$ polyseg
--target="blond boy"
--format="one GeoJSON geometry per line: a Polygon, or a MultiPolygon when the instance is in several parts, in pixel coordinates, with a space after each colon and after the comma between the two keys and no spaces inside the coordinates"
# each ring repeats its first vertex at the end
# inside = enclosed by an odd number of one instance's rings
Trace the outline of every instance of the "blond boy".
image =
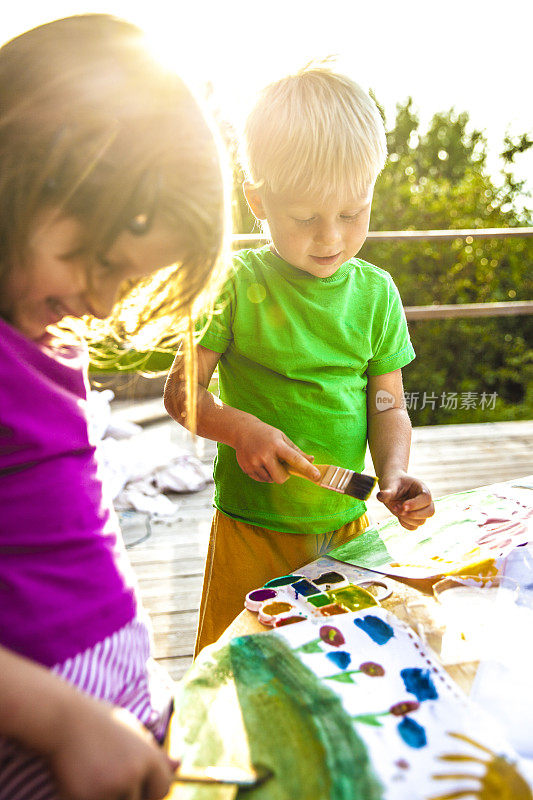
{"type": "MultiPolygon", "coordinates": [[[[388,272],[355,257],[367,237],[374,183],[386,159],[384,127],[374,102],[351,79],[322,67],[305,69],[266,88],[249,117],[245,132],[249,177],[243,189],[256,219],[267,221],[272,243],[257,250],[245,250],[235,255],[235,270],[198,349],[198,434],[219,442],[215,471],[215,511],[205,573],[196,651],[215,640],[241,609],[245,593],[276,576],[286,574],[359,534],[368,524],[364,502],[320,488],[300,478],[289,478],[288,466],[295,467],[312,479],[318,476],[312,460],[362,471],[368,441],[380,487],[377,496],[408,530],[415,529],[434,513],[430,492],[421,481],[407,474],[411,428],[403,399],[401,368],[414,358],[399,294],[388,272]],[[206,389],[218,363],[220,400],[206,389]]],[[[185,398],[182,361],[176,359],[164,393],[168,412],[182,422],[185,398]]]]}

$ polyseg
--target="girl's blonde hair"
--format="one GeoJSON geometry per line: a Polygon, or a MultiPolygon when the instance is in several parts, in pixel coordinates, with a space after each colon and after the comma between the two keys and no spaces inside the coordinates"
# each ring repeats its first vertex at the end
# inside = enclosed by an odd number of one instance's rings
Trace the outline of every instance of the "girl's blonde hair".
{"type": "MultiPolygon", "coordinates": [[[[171,231],[175,231],[185,255],[179,266],[165,269],[138,284],[125,286],[123,294],[104,330],[117,341],[132,341],[143,329],[145,350],[157,345],[170,348],[183,339],[189,341],[197,306],[206,304],[206,291],[214,297],[223,278],[223,255],[228,212],[227,181],[217,136],[197,101],[178,76],[157,63],[145,47],[142,32],[130,23],[104,14],[88,14],[56,20],[22,34],[0,48],[0,315],[9,321],[10,311],[3,288],[12,269],[23,269],[30,235],[37,215],[43,208],[55,208],[81,222],[85,235],[82,249],[95,259],[104,254],[120,233],[127,230],[142,237],[156,216],[171,231]]],[[[102,326],[94,324],[93,335],[102,337],[102,326]]],[[[189,354],[189,376],[193,373],[189,354]]]]}
{"type": "Polygon", "coordinates": [[[274,193],[291,192],[317,197],[340,196],[349,193],[363,198],[385,164],[386,155],[386,141],[383,123],[376,105],[366,92],[347,76],[335,72],[326,64],[307,66],[297,73],[272,83],[263,90],[245,125],[245,148],[244,159],[250,181],[257,187],[264,187],[274,193]]]}

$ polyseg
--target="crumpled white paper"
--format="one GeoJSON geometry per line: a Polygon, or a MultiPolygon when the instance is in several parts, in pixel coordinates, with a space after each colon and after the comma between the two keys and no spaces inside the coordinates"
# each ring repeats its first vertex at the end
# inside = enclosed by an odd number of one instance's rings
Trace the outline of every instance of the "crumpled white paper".
{"type": "Polygon", "coordinates": [[[160,517],[172,517],[180,506],[165,496],[164,492],[198,492],[213,480],[210,471],[201,461],[184,448],[171,441],[167,430],[145,430],[134,423],[113,420],[109,404],[115,395],[110,389],[102,392],[91,391],[88,400],[88,409],[90,439],[97,449],[97,456],[104,484],[118,511],[131,509],[160,517]]]}
{"type": "Polygon", "coordinates": [[[471,698],[490,710],[499,720],[509,740],[521,756],[529,760],[531,775],[533,779],[533,694],[531,690],[531,676],[533,668],[533,640],[531,635],[533,628],[533,544],[516,548],[506,559],[502,571],[505,577],[514,579],[519,587],[516,605],[494,629],[494,647],[490,657],[481,661],[470,694],[471,698]]]}

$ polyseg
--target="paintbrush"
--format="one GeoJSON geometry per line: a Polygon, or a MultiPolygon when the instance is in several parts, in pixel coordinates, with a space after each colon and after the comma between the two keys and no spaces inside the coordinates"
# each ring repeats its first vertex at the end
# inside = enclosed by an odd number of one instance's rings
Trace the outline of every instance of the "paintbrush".
{"type": "Polygon", "coordinates": [[[256,788],[272,777],[273,773],[267,768],[258,765],[249,769],[243,769],[238,767],[218,766],[199,766],[187,767],[187,772],[181,772],[180,768],[174,773],[173,782],[178,783],[195,783],[213,785],[233,785],[242,788],[256,788]]]}
{"type": "Polygon", "coordinates": [[[320,471],[320,479],[312,480],[291,466],[287,465],[287,468],[290,474],[309,480],[324,488],[348,495],[360,500],[367,500],[378,481],[377,478],[359,473],[352,470],[330,465],[318,465],[312,464],[320,471]]]}

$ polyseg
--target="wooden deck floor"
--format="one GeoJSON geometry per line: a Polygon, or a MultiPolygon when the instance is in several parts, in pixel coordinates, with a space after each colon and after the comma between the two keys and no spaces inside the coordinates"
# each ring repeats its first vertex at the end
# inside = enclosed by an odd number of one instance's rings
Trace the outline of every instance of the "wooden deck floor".
{"type": "MultiPolygon", "coordinates": [[[[205,556],[207,548],[212,510],[212,486],[210,486],[197,494],[173,496],[180,504],[178,518],[171,523],[152,522],[150,538],[128,549],[130,559],[137,576],[143,601],[152,618],[155,642],[155,656],[177,680],[191,663],[205,556]]],[[[533,421],[426,427],[414,429],[410,471],[419,476],[429,485],[435,497],[529,474],[533,471],[533,421]]],[[[183,444],[186,440],[180,428],[170,421],[158,421],[147,429],[148,440],[156,446],[158,437],[169,436],[183,444]]],[[[371,518],[376,521],[388,515],[385,508],[372,498],[368,504],[371,518]]],[[[136,540],[143,531],[142,523],[135,522],[124,531],[126,543],[136,540]]],[[[202,440],[200,454],[204,463],[212,463],[214,444],[202,440]]],[[[367,469],[373,470],[369,459],[367,469]]]]}

